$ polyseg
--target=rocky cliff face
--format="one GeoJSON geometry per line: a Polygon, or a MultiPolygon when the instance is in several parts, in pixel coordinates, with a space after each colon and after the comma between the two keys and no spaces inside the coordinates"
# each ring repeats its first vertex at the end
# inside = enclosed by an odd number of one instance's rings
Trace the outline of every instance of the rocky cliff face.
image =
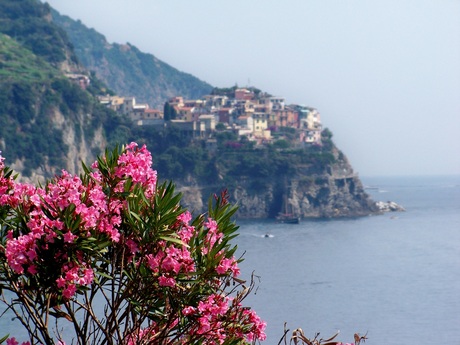
{"type": "MultiPolygon", "coordinates": [[[[275,183],[270,187],[262,191],[253,190],[248,183],[242,183],[230,191],[230,201],[240,206],[236,215],[241,218],[250,219],[275,218],[278,213],[283,212],[286,203],[288,212],[304,218],[326,218],[357,217],[381,213],[373,200],[366,194],[360,181],[357,176],[337,177],[330,175],[326,175],[312,180],[290,180],[287,186],[275,183]]],[[[207,203],[208,198],[219,191],[208,187],[200,186],[183,186],[179,186],[178,191],[184,194],[184,206],[199,212],[204,212],[204,207],[207,203]]]]}
{"type": "Polygon", "coordinates": [[[375,204],[364,191],[358,176],[341,177],[329,176],[321,177],[318,182],[298,181],[292,181],[290,190],[288,192],[288,202],[292,207],[293,212],[305,218],[325,218],[352,217],[368,215],[376,212],[375,204]]]}
{"type": "MultiPolygon", "coordinates": [[[[48,139],[62,141],[64,154],[58,165],[54,162],[51,162],[47,156],[44,157],[44,161],[38,167],[34,168],[28,169],[28,173],[24,175],[26,158],[17,158],[9,164],[12,169],[20,173],[19,178],[21,182],[41,183],[59,173],[59,169],[64,169],[73,174],[78,174],[82,172],[82,167],[81,163],[90,164],[95,160],[95,153],[100,152],[102,147],[106,147],[107,143],[102,124],[93,129],[92,134],[88,136],[88,131],[83,130],[88,126],[84,118],[91,115],[87,114],[76,114],[78,117],[75,122],[66,120],[64,115],[60,110],[55,108],[50,110],[51,120],[56,137],[48,139]]],[[[8,145],[0,145],[6,147],[6,150],[2,147],[7,158],[9,153],[8,145]]]]}
{"type": "MultiPolygon", "coordinates": [[[[271,178],[259,181],[258,186],[265,186],[261,188],[255,188],[253,179],[240,178],[239,183],[228,189],[231,202],[239,206],[237,216],[241,218],[250,219],[275,218],[279,213],[287,212],[303,218],[326,218],[357,217],[382,213],[376,204],[365,191],[359,177],[354,172],[346,157],[335,148],[333,152],[336,157],[335,163],[327,165],[324,173],[318,174],[306,175],[299,172],[283,178],[271,178]]],[[[189,179],[185,181],[178,181],[178,191],[183,193],[185,206],[196,211],[203,212],[210,196],[221,191],[215,186],[208,186],[189,179]]]]}
{"type": "Polygon", "coordinates": [[[62,131],[64,144],[68,147],[68,150],[65,159],[65,169],[70,172],[76,174],[81,172],[82,167],[81,163],[90,164],[96,159],[94,152],[99,152],[102,148],[107,146],[107,141],[101,124],[96,128],[95,128],[90,138],[88,132],[83,129],[88,126],[88,120],[84,118],[92,115],[79,113],[75,122],[72,123],[65,120],[64,116],[58,110],[55,113],[54,125],[62,131]]]}
{"type": "Polygon", "coordinates": [[[273,218],[280,212],[291,213],[302,218],[326,218],[355,217],[378,213],[375,204],[365,192],[360,181],[357,176],[337,177],[326,175],[313,180],[301,180],[293,179],[286,185],[275,185],[271,188],[261,192],[252,191],[243,185],[238,186],[234,191],[230,191],[233,199],[239,206],[238,216],[242,218],[273,218]]]}

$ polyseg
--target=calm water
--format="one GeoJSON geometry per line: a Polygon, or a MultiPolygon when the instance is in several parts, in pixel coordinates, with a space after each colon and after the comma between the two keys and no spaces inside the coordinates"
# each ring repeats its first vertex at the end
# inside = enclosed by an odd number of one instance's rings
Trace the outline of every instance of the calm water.
{"type": "Polygon", "coordinates": [[[298,225],[277,224],[273,222],[240,222],[240,235],[237,239],[240,252],[245,251],[245,261],[240,265],[245,276],[253,271],[260,277],[257,293],[246,300],[268,324],[266,344],[276,344],[283,333],[284,321],[291,330],[300,326],[309,337],[320,331],[325,338],[340,330],[339,340],[351,342],[354,332],[368,333],[367,344],[460,344],[460,176],[439,178],[362,178],[364,184],[380,188],[369,192],[374,200],[395,201],[406,208],[406,212],[348,220],[322,221],[304,221],[298,225]]]}
{"type": "MultiPolygon", "coordinates": [[[[363,178],[363,184],[379,188],[370,192],[374,200],[395,201],[404,206],[408,211],[349,220],[321,221],[304,221],[298,225],[277,224],[272,221],[238,221],[241,235],[236,239],[240,254],[245,252],[245,261],[241,264],[242,274],[246,278],[253,270],[260,278],[256,294],[249,297],[244,303],[253,307],[268,324],[266,345],[277,344],[283,332],[284,321],[291,330],[300,326],[309,337],[320,331],[325,338],[340,330],[339,341],[351,341],[355,332],[368,333],[368,344],[390,345],[403,344],[460,344],[460,176],[444,178],[363,178]],[[265,239],[264,234],[272,235],[265,239]]],[[[0,336],[10,332],[20,336],[10,318],[4,317],[0,319],[0,336]]]]}

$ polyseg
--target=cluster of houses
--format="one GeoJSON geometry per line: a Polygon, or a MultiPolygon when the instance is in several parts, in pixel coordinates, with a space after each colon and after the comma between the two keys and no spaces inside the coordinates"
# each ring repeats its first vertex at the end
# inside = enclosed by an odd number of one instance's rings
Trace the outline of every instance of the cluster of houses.
{"type": "Polygon", "coordinates": [[[313,144],[321,145],[321,136],[322,126],[319,112],[315,108],[299,105],[286,105],[284,97],[274,97],[264,93],[256,93],[252,90],[247,88],[236,88],[233,96],[223,95],[208,95],[196,100],[185,100],[181,97],[175,97],[167,101],[164,110],[151,109],[148,104],[137,104],[134,97],[100,96],[99,101],[120,114],[128,117],[139,126],[146,126],[163,127],[170,123],[183,132],[194,137],[209,139],[213,138],[216,130],[227,130],[235,133],[259,144],[270,142],[279,137],[277,134],[282,127],[289,127],[295,129],[296,143],[300,145],[313,144]]]}

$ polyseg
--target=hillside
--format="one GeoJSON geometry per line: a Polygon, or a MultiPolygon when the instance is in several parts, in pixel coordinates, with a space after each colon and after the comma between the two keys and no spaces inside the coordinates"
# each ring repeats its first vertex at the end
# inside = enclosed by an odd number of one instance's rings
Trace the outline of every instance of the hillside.
{"type": "Polygon", "coordinates": [[[88,73],[79,63],[65,32],[50,21],[50,7],[33,0],[22,0],[14,1],[0,0],[0,149],[8,164],[21,173],[23,179],[38,179],[49,178],[64,168],[74,173],[78,172],[81,161],[92,160],[106,145],[115,143],[117,130],[128,123],[98,103],[94,96],[105,91],[98,79],[93,79],[91,84],[83,89],[70,75],[78,75],[85,78],[88,73]]]}
{"type": "Polygon", "coordinates": [[[46,4],[37,3],[37,1],[23,0],[0,0],[0,32],[11,37],[20,43],[24,48],[29,50],[34,54],[42,58],[54,67],[71,72],[80,72],[81,68],[78,64],[76,55],[72,49],[72,45],[68,39],[66,33],[59,27],[51,23],[50,6],[46,4]]]}
{"type": "MultiPolygon", "coordinates": [[[[288,143],[295,128],[280,129],[278,140],[257,147],[247,137],[237,135],[230,127],[222,126],[207,138],[181,130],[174,121],[166,121],[161,127],[137,126],[129,118],[100,104],[96,96],[110,93],[109,88],[81,64],[65,31],[55,25],[51,18],[51,8],[34,0],[0,0],[0,149],[8,164],[19,173],[22,180],[42,181],[55,175],[63,168],[72,173],[78,173],[82,162],[91,163],[104,149],[134,141],[145,144],[153,154],[154,166],[162,180],[173,179],[184,194],[186,205],[197,212],[203,212],[209,196],[228,188],[231,202],[239,204],[238,216],[246,218],[264,218],[277,216],[286,201],[299,216],[316,218],[360,216],[378,212],[375,205],[366,193],[345,156],[332,142],[331,132],[323,131],[320,145],[295,146],[288,143]]],[[[164,87],[167,92],[181,92],[167,87],[179,82],[184,88],[182,94],[193,96],[197,79],[190,76],[192,83],[187,85],[175,69],[161,69],[159,78],[152,84],[158,91],[164,87]]],[[[126,62],[126,70],[136,70],[140,66],[147,69],[149,64],[139,64],[138,58],[155,61],[151,55],[141,53],[135,47],[129,46],[127,55],[114,54],[126,62]]],[[[85,48],[96,62],[97,53],[90,51],[98,45],[94,43],[85,48]]],[[[120,45],[114,45],[100,56],[103,62],[108,51],[122,49],[120,45]]],[[[136,89],[128,88],[126,93],[137,96],[136,89]]],[[[108,86],[115,91],[118,85],[116,81],[108,86]]],[[[138,80],[139,87],[144,87],[143,80],[138,80]]],[[[100,39],[100,35],[96,33],[93,37],[100,39]]],[[[229,87],[228,92],[236,91],[229,87]]]]}
{"type": "Polygon", "coordinates": [[[3,84],[4,83],[16,81],[17,82],[36,82],[45,81],[58,75],[59,71],[43,59],[34,54],[31,50],[25,48],[19,43],[9,36],[0,33],[0,78],[3,84]]]}
{"type": "Polygon", "coordinates": [[[95,72],[96,76],[112,88],[118,95],[127,96],[135,96],[140,103],[148,103],[151,107],[162,109],[165,102],[170,98],[179,95],[192,99],[208,93],[212,90],[212,86],[187,73],[181,72],[150,54],[144,53],[134,46],[130,44],[109,43],[104,36],[93,29],[88,29],[81,21],[76,21],[53,10],[52,15],[53,21],[67,32],[68,36],[74,47],[75,52],[82,64],[89,70],[95,72]]]}

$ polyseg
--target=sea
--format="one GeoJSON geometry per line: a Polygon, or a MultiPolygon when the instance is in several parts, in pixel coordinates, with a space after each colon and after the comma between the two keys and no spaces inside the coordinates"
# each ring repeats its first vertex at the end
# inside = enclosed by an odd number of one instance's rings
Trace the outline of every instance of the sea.
{"type": "Polygon", "coordinates": [[[267,323],[265,344],[276,345],[286,331],[288,342],[293,330],[301,328],[307,338],[326,338],[340,332],[336,340],[352,343],[354,332],[367,337],[365,344],[391,345],[414,344],[460,344],[460,176],[432,177],[382,177],[360,178],[374,201],[393,201],[404,207],[406,211],[351,219],[325,220],[302,220],[300,224],[278,224],[273,221],[239,221],[238,253],[245,259],[240,265],[244,278],[250,280],[252,275],[256,286],[245,302],[267,323]]]}
{"type": "MultiPolygon", "coordinates": [[[[438,176],[431,177],[361,177],[363,184],[368,187],[367,191],[375,201],[393,201],[404,207],[406,211],[349,219],[302,220],[300,224],[280,224],[272,220],[235,220],[239,226],[239,236],[233,241],[238,247],[236,255],[245,258],[240,265],[242,278],[255,283],[254,288],[243,304],[252,308],[267,324],[267,340],[261,344],[277,345],[286,330],[288,344],[293,330],[301,328],[307,338],[327,338],[339,332],[336,341],[353,342],[354,332],[367,336],[366,345],[438,344],[460,344],[460,176],[438,176]]],[[[19,330],[5,314],[0,320],[0,336],[10,332],[18,335],[19,330]]]]}

